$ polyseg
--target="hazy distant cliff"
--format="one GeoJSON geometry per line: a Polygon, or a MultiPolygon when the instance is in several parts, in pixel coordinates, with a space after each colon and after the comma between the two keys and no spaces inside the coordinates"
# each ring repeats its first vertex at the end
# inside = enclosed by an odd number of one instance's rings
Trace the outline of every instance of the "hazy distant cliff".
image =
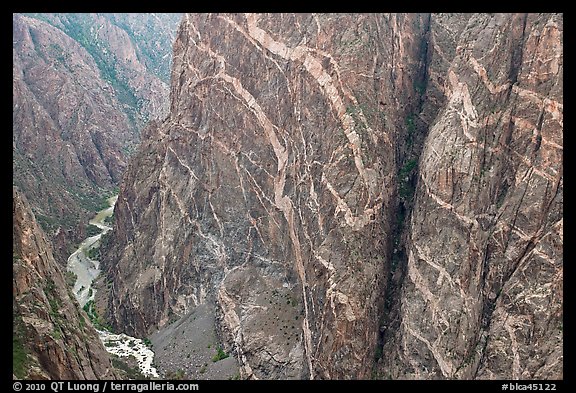
{"type": "Polygon", "coordinates": [[[166,115],[168,107],[168,86],[163,80],[172,54],[171,49],[173,35],[180,15],[156,14],[157,22],[144,25],[146,19],[112,14],[34,14],[30,16],[13,14],[13,164],[14,182],[28,198],[38,219],[53,242],[57,260],[63,262],[70,251],[70,243],[84,237],[84,227],[77,224],[90,216],[89,212],[98,210],[98,201],[103,193],[110,192],[120,180],[127,163],[128,154],[138,143],[140,130],[149,118],[160,118],[166,115]],[[148,46],[155,56],[146,56],[148,46]],[[151,33],[140,32],[151,28],[151,33]],[[148,34],[155,38],[146,40],[148,34]]]}

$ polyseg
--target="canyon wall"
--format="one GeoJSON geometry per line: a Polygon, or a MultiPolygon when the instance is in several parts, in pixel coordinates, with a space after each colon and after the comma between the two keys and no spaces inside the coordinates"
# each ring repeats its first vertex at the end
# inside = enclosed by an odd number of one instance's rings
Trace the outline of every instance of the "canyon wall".
{"type": "Polygon", "coordinates": [[[183,17],[174,47],[170,113],[164,121],[153,122],[144,130],[142,143],[126,171],[116,208],[115,228],[104,259],[106,274],[112,282],[107,313],[114,327],[142,337],[185,317],[203,303],[213,310],[220,340],[239,362],[242,378],[562,378],[563,170],[562,15],[534,14],[348,14],[344,15],[308,14],[242,15],[188,14],[183,17]]]}
{"type": "Polygon", "coordinates": [[[429,80],[421,118],[430,125],[420,160],[413,211],[405,233],[407,261],[397,296],[396,311],[387,328],[381,370],[382,376],[392,378],[528,379],[563,378],[563,354],[563,76],[563,15],[479,15],[434,15],[431,22],[429,80]]]}
{"type": "Polygon", "coordinates": [[[13,181],[27,197],[39,221],[54,244],[55,255],[58,262],[64,263],[74,243],[85,237],[85,226],[78,224],[87,220],[93,212],[101,209],[103,194],[109,194],[120,181],[130,153],[138,143],[140,130],[149,119],[165,117],[168,107],[168,85],[160,77],[165,77],[166,60],[143,56],[144,41],[158,55],[171,59],[171,43],[179,15],[158,16],[162,23],[153,24],[149,28],[157,32],[155,40],[146,40],[146,35],[134,20],[139,15],[123,18],[114,14],[32,14],[28,16],[13,14],[13,181]],[[123,29],[112,23],[126,19],[123,29]]]}
{"type": "Polygon", "coordinates": [[[81,310],[65,280],[62,270],[53,257],[52,248],[41,228],[37,223],[26,198],[15,186],[13,192],[13,348],[13,375],[20,379],[115,379],[116,375],[106,351],[85,312],[81,310]]]}
{"type": "Polygon", "coordinates": [[[391,212],[396,211],[396,139],[402,137],[411,95],[416,95],[413,81],[420,77],[424,64],[422,44],[429,18],[421,15],[202,15],[185,15],[175,42],[170,117],[144,131],[142,145],[127,170],[116,208],[116,221],[106,269],[114,284],[110,297],[108,314],[115,326],[141,336],[189,312],[204,301],[214,305],[222,340],[236,353],[244,378],[325,378],[366,377],[370,375],[388,267],[391,212]]]}

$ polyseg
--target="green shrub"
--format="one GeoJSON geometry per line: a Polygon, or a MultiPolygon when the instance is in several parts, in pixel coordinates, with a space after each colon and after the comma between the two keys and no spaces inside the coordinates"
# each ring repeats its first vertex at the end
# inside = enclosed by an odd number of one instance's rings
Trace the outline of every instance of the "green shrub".
{"type": "Polygon", "coordinates": [[[103,330],[107,330],[113,332],[111,328],[97,312],[95,308],[94,301],[90,300],[84,305],[83,309],[87,314],[90,320],[96,329],[103,330]]]}
{"type": "Polygon", "coordinates": [[[70,287],[74,287],[75,284],[77,280],[77,276],[74,272],[70,271],[67,270],[65,273],[65,278],[66,284],[70,287]]]}
{"type": "Polygon", "coordinates": [[[101,252],[100,254],[100,249],[97,247],[93,248],[90,248],[87,253],[88,258],[92,259],[93,260],[97,260],[100,258],[101,252]]]}
{"type": "Polygon", "coordinates": [[[102,231],[97,226],[90,224],[89,223],[86,227],[86,235],[90,237],[90,236],[94,236],[99,234],[102,231]]]}
{"type": "Polygon", "coordinates": [[[28,360],[27,354],[21,338],[13,334],[13,372],[16,377],[20,378],[24,378],[26,373],[28,360]]]}
{"type": "Polygon", "coordinates": [[[222,360],[229,357],[229,355],[224,352],[221,347],[217,347],[217,353],[213,356],[212,361],[215,362],[222,360]]]}
{"type": "Polygon", "coordinates": [[[113,365],[115,369],[120,370],[124,373],[126,377],[125,379],[136,380],[145,380],[150,378],[141,373],[138,369],[130,366],[125,362],[119,358],[115,354],[111,360],[113,365]]]}
{"type": "Polygon", "coordinates": [[[407,161],[400,170],[399,175],[402,178],[411,173],[412,171],[416,166],[418,162],[417,159],[412,159],[408,161],[407,161]]]}
{"type": "Polygon", "coordinates": [[[407,128],[408,134],[410,135],[414,133],[415,129],[414,115],[412,114],[410,114],[406,119],[405,123],[407,128]]]}

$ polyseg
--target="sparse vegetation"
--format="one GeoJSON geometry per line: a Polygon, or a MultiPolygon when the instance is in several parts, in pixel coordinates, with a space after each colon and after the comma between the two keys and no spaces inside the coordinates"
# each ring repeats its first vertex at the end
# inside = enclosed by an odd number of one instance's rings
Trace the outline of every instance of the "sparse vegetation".
{"type": "Polygon", "coordinates": [[[56,340],[60,340],[62,337],[62,333],[60,329],[56,326],[55,325],[55,329],[52,331],[51,336],[56,340]]]}
{"type": "Polygon", "coordinates": [[[405,123],[409,135],[413,134],[415,130],[414,114],[410,114],[406,119],[405,123]]]}
{"type": "Polygon", "coordinates": [[[102,195],[86,194],[82,195],[78,194],[75,199],[79,202],[80,206],[84,209],[93,212],[98,212],[109,207],[110,206],[107,200],[110,197],[106,195],[102,195]]]}
{"type": "Polygon", "coordinates": [[[143,337],[143,342],[146,346],[150,348],[152,347],[152,343],[150,339],[146,337],[144,339],[143,337]]]}
{"type": "Polygon", "coordinates": [[[84,330],[86,323],[85,319],[82,314],[79,313],[78,315],[79,325],[82,330],[84,330]]]}
{"type": "Polygon", "coordinates": [[[399,182],[399,196],[404,199],[411,199],[415,191],[414,187],[410,178],[413,171],[416,167],[418,163],[417,158],[409,160],[403,165],[398,174],[399,182]]]}
{"type": "Polygon", "coordinates": [[[44,292],[48,300],[50,307],[49,313],[54,323],[58,323],[61,317],[59,313],[61,306],[60,301],[56,295],[55,291],[56,287],[54,281],[50,278],[46,280],[46,284],[44,287],[44,292]]]}
{"type": "Polygon", "coordinates": [[[104,222],[106,225],[113,226],[113,225],[115,221],[113,213],[112,215],[108,216],[104,219],[104,222]]]}
{"type": "Polygon", "coordinates": [[[100,330],[105,330],[112,331],[111,328],[97,312],[95,308],[94,301],[90,299],[83,308],[87,314],[94,327],[100,330]]]}
{"type": "Polygon", "coordinates": [[[19,378],[26,378],[26,371],[28,368],[28,357],[26,349],[24,345],[24,326],[20,315],[18,314],[14,316],[13,329],[13,363],[12,361],[14,375],[19,378]]]}
{"type": "Polygon", "coordinates": [[[13,372],[16,377],[20,378],[24,378],[25,376],[27,361],[27,354],[23,344],[22,339],[13,335],[13,372]]]}
{"type": "Polygon", "coordinates": [[[141,373],[138,369],[130,366],[116,355],[113,355],[112,360],[112,365],[118,370],[122,371],[125,375],[124,379],[137,380],[144,380],[149,378],[141,373]]]}
{"type": "Polygon", "coordinates": [[[70,271],[67,270],[65,273],[65,278],[66,284],[70,287],[74,287],[75,284],[77,280],[77,276],[74,272],[70,271]]]}
{"type": "Polygon", "coordinates": [[[420,95],[423,95],[426,89],[426,83],[427,82],[423,81],[416,80],[414,83],[414,88],[416,92],[420,95]]]}
{"type": "Polygon", "coordinates": [[[36,219],[44,231],[49,233],[55,229],[58,225],[58,224],[57,220],[51,217],[42,215],[43,214],[37,213],[36,214],[36,219]]]}
{"type": "Polygon", "coordinates": [[[401,177],[407,175],[416,167],[417,163],[418,163],[416,159],[411,159],[402,167],[399,174],[401,177]]]}
{"type": "Polygon", "coordinates": [[[185,373],[184,370],[180,369],[176,370],[178,371],[167,373],[167,379],[177,380],[181,380],[186,379],[185,373]]]}
{"type": "Polygon", "coordinates": [[[216,347],[217,353],[213,356],[212,361],[215,362],[222,360],[229,357],[229,355],[225,353],[221,347],[216,347]]]}
{"type": "Polygon", "coordinates": [[[100,233],[101,231],[97,226],[90,224],[89,223],[86,227],[86,236],[91,237],[89,236],[94,236],[100,233]]]}
{"type": "Polygon", "coordinates": [[[99,247],[94,247],[96,248],[90,248],[87,253],[87,257],[93,260],[99,260],[101,256],[100,249],[99,247]]]}

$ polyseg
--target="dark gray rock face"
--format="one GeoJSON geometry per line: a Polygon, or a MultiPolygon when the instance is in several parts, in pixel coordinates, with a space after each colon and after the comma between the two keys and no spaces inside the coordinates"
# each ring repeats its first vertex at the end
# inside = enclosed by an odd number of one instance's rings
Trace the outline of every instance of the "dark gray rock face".
{"type": "Polygon", "coordinates": [[[394,195],[395,160],[394,141],[409,98],[395,92],[414,89],[411,77],[419,72],[419,47],[427,20],[421,16],[340,15],[186,15],[181,25],[174,48],[171,113],[165,123],[150,126],[121,188],[108,273],[115,282],[108,313],[115,324],[139,335],[166,324],[172,314],[183,315],[210,296],[217,302],[218,326],[226,345],[234,350],[242,366],[242,375],[257,378],[325,378],[368,377],[371,368],[386,274],[387,236],[394,195]]]}
{"type": "Polygon", "coordinates": [[[428,96],[438,95],[437,115],[430,124],[419,165],[418,182],[411,220],[408,225],[406,245],[408,260],[399,300],[399,323],[385,344],[382,372],[394,378],[438,378],[525,379],[562,378],[563,230],[563,60],[562,41],[563,21],[561,15],[493,15],[455,16],[433,15],[430,40],[432,45],[428,96]]]}
{"type": "Polygon", "coordinates": [[[127,169],[116,208],[115,228],[105,257],[106,273],[113,282],[108,301],[108,316],[114,325],[132,334],[145,335],[191,313],[198,305],[215,303],[215,327],[226,351],[235,355],[243,378],[562,378],[562,15],[244,15],[186,14],[182,21],[174,47],[170,113],[164,122],[152,122],[143,133],[143,142],[127,169]]]}

